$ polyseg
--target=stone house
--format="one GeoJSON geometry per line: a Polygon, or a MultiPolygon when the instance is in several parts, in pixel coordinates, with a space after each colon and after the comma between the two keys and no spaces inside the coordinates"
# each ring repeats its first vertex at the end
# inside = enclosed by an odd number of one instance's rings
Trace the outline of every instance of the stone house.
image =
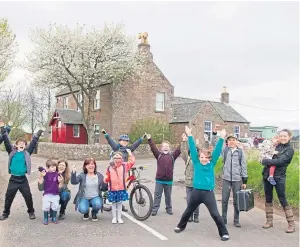
{"type": "MultiPolygon", "coordinates": [[[[143,68],[143,76],[138,78],[133,78],[129,81],[125,81],[117,85],[109,84],[105,84],[99,85],[94,102],[94,106],[92,112],[95,134],[95,143],[106,143],[105,138],[100,133],[102,128],[106,129],[109,134],[117,138],[120,134],[129,133],[131,126],[138,120],[151,117],[158,118],[162,120],[169,121],[172,115],[171,105],[171,101],[174,95],[174,88],[168,80],[153,61],[153,56],[150,50],[150,44],[140,43],[139,48],[140,52],[147,54],[148,61],[143,68]]],[[[75,100],[71,93],[68,89],[64,89],[56,95],[56,109],[71,109],[79,111],[75,100]]],[[[78,89],[73,91],[79,101],[82,101],[82,93],[78,89]]]]}
{"type": "Polygon", "coordinates": [[[193,136],[199,140],[200,144],[204,143],[204,134],[207,134],[210,140],[212,136],[213,129],[215,124],[220,124],[221,128],[225,128],[227,133],[236,135],[238,137],[249,137],[249,126],[250,122],[247,120],[229,105],[229,94],[224,87],[225,91],[221,95],[221,102],[193,99],[178,97],[174,97],[172,104],[173,112],[173,116],[170,122],[170,127],[173,134],[173,142],[176,143],[181,141],[181,137],[184,132],[185,125],[191,126],[193,130],[193,136]]]}
{"type": "MultiPolygon", "coordinates": [[[[185,124],[193,124],[196,137],[203,143],[203,134],[206,133],[211,137],[212,130],[214,123],[223,123],[229,133],[234,133],[238,136],[244,136],[249,133],[249,122],[233,109],[229,104],[229,95],[226,91],[222,93],[222,102],[215,102],[184,98],[178,97],[174,97],[174,87],[168,80],[153,61],[153,56],[150,50],[150,45],[142,42],[139,46],[139,50],[147,54],[148,62],[143,68],[143,76],[133,78],[117,85],[109,84],[103,84],[99,85],[94,102],[92,113],[95,135],[95,143],[106,143],[106,141],[100,133],[101,129],[105,128],[109,134],[116,138],[121,134],[130,132],[131,126],[138,120],[153,117],[169,122],[171,130],[173,134],[172,142],[180,142],[185,124]]],[[[64,110],[62,109],[73,109],[75,119],[75,110],[79,111],[76,102],[71,93],[68,89],[64,89],[56,95],[56,109],[64,110]]],[[[78,101],[82,101],[82,94],[79,89],[72,92],[77,97],[78,101]]]]}

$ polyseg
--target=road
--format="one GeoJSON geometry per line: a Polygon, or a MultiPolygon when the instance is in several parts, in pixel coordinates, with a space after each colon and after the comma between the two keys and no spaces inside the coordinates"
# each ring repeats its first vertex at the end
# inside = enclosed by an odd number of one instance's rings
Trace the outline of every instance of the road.
{"type": "MultiPolygon", "coordinates": [[[[66,220],[60,221],[58,225],[51,224],[44,226],[42,222],[42,193],[37,190],[36,171],[29,177],[32,190],[37,219],[30,221],[26,212],[25,202],[18,192],[13,204],[11,215],[8,220],[0,222],[0,247],[13,247],[17,246],[28,247],[52,246],[59,247],[104,246],[117,247],[121,246],[126,247],[154,247],[176,246],[185,247],[203,247],[212,246],[251,247],[255,246],[266,247],[280,246],[293,247],[299,246],[298,222],[297,226],[297,232],[293,234],[286,234],[284,230],[286,226],[286,220],[280,216],[275,216],[274,228],[265,230],[261,227],[265,220],[263,210],[256,208],[246,213],[241,213],[241,220],[242,228],[234,228],[232,221],[232,206],[230,202],[228,228],[230,235],[230,240],[226,242],[221,242],[218,236],[216,227],[205,206],[201,206],[200,224],[189,223],[185,231],[179,234],[172,232],[185,208],[185,187],[179,183],[175,183],[173,190],[173,216],[166,214],[164,208],[164,200],[158,215],[138,224],[131,220],[130,213],[128,218],[124,216],[124,225],[111,225],[111,212],[105,212],[99,215],[99,222],[83,221],[80,214],[74,210],[73,199],[77,190],[77,186],[70,186],[72,193],[72,198],[67,209],[66,220]]],[[[156,166],[154,159],[137,160],[137,165],[147,165],[147,170],[143,172],[146,184],[153,193],[154,187],[154,178],[156,166]]],[[[0,152],[0,158],[2,181],[0,187],[1,206],[0,210],[3,211],[3,202],[7,178],[7,153],[0,152]]],[[[183,180],[184,165],[183,161],[179,159],[175,165],[175,181],[183,180]]],[[[37,166],[45,164],[45,158],[33,156],[33,172],[37,166]]],[[[107,161],[97,161],[98,170],[103,172],[107,166],[107,161]]],[[[76,164],[79,170],[83,162],[79,161],[70,161],[71,165],[76,164]]],[[[218,205],[220,210],[220,197],[217,193],[218,205]]]]}

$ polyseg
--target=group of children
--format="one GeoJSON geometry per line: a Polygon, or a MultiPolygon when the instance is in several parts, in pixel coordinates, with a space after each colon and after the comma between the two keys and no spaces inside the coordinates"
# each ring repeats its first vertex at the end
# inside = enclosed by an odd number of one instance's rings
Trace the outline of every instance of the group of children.
{"type": "MultiPolygon", "coordinates": [[[[127,172],[135,164],[135,159],[132,153],[142,142],[146,137],[152,152],[157,161],[156,181],[154,195],[154,203],[151,216],[156,216],[160,205],[163,192],[165,195],[166,213],[173,215],[171,198],[173,179],[174,163],[183,150],[183,158],[186,165],[185,173],[186,179],[186,189],[187,207],[180,221],[175,229],[177,233],[184,230],[188,222],[199,222],[199,206],[203,202],[207,207],[218,228],[221,240],[225,241],[230,238],[226,227],[228,202],[232,189],[234,196],[234,225],[240,228],[239,213],[236,206],[236,192],[242,189],[246,189],[247,179],[247,166],[244,154],[237,144],[237,138],[233,135],[229,135],[226,140],[226,144],[223,151],[224,138],[226,134],[225,130],[220,130],[217,125],[213,132],[211,146],[206,138],[205,147],[197,147],[192,136],[191,129],[186,126],[185,132],[182,136],[182,143],[188,142],[189,147],[180,145],[172,152],[169,141],[163,141],[159,150],[152,139],[150,134],[146,134],[129,146],[129,135],[121,135],[117,144],[103,128],[102,132],[113,150],[110,163],[105,174],[104,183],[108,184],[108,199],[112,204],[112,223],[123,223],[120,212],[128,210],[122,207],[122,202],[128,200],[125,182],[127,172]],[[222,217],[218,211],[214,191],[214,168],[221,153],[223,154],[223,177],[222,196],[222,217]],[[219,139],[213,150],[217,137],[219,133],[219,139]]],[[[11,176],[5,198],[5,208],[0,220],[6,219],[10,214],[11,205],[18,190],[22,193],[27,205],[30,219],[35,219],[32,197],[26,174],[30,175],[31,169],[30,155],[32,154],[43,131],[39,130],[28,146],[25,139],[19,138],[14,146],[10,142],[8,134],[10,128],[1,124],[1,142],[4,141],[9,157],[8,171],[11,176]]],[[[46,169],[40,167],[39,189],[44,191],[43,200],[44,224],[48,224],[49,212],[53,223],[57,223],[57,212],[61,203],[60,191],[66,183],[66,175],[59,171],[57,162],[49,159],[46,164],[46,169]]],[[[272,174],[270,174],[270,180],[272,184],[272,174]]]]}

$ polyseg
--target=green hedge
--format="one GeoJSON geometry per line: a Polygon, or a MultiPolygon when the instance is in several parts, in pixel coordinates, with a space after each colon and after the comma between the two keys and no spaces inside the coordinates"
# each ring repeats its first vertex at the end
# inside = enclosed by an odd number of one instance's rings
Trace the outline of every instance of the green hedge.
{"type": "MultiPolygon", "coordinates": [[[[286,193],[287,199],[290,205],[294,207],[299,207],[299,152],[296,152],[290,165],[288,166],[287,170],[286,193]]],[[[262,181],[262,165],[258,161],[254,160],[248,160],[248,188],[252,189],[261,196],[264,196],[264,193],[262,181]]],[[[219,177],[221,176],[222,163],[222,159],[219,159],[216,168],[216,176],[219,177]]],[[[274,198],[277,203],[279,203],[279,201],[276,193],[274,189],[274,198]]]]}

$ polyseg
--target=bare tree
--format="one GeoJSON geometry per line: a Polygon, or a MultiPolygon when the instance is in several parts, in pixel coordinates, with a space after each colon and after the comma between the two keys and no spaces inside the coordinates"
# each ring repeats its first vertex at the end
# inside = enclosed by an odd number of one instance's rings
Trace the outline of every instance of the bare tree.
{"type": "Polygon", "coordinates": [[[16,87],[14,88],[10,88],[6,90],[1,91],[0,96],[0,103],[1,117],[3,122],[7,124],[10,121],[14,122],[12,127],[17,128],[21,127],[22,126],[26,123],[27,119],[26,110],[26,102],[24,99],[24,95],[21,94],[20,88],[16,87]]]}
{"type": "Polygon", "coordinates": [[[35,46],[34,50],[28,55],[28,68],[36,77],[36,82],[43,86],[49,86],[52,88],[67,88],[72,94],[82,114],[84,124],[87,130],[89,144],[94,142],[93,118],[91,113],[93,108],[93,102],[96,95],[97,88],[102,84],[111,83],[116,84],[122,82],[134,73],[139,62],[139,56],[134,39],[125,35],[123,29],[123,25],[105,25],[102,30],[93,29],[86,31],[85,26],[78,26],[74,29],[63,26],[50,25],[49,29],[36,29],[31,34],[31,39],[35,46]],[[83,95],[83,102],[79,102],[73,90],[80,90],[83,95]]]}
{"type": "Polygon", "coordinates": [[[47,119],[46,105],[43,101],[42,96],[35,92],[34,88],[28,88],[25,96],[26,106],[26,111],[28,115],[28,123],[30,127],[32,136],[34,134],[36,129],[39,128],[44,127],[47,123],[48,117],[47,119]]]}
{"type": "Polygon", "coordinates": [[[7,20],[0,19],[0,82],[4,80],[8,75],[13,65],[13,63],[17,49],[17,45],[15,41],[15,35],[11,30],[8,24],[7,20]]]}

